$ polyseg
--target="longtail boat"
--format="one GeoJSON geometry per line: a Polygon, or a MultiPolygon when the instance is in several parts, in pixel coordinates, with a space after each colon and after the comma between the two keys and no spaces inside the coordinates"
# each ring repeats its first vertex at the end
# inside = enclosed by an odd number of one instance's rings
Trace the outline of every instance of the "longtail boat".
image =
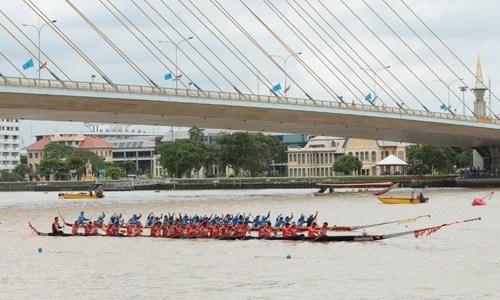
{"type": "Polygon", "coordinates": [[[418,204],[425,203],[429,201],[429,198],[425,197],[423,198],[413,197],[415,198],[410,197],[394,196],[379,196],[378,199],[382,202],[386,204],[418,204]]]}
{"type": "MultiPolygon", "coordinates": [[[[447,226],[481,220],[481,216],[477,218],[469,219],[439,225],[435,226],[422,228],[414,230],[410,230],[388,234],[374,235],[365,234],[351,235],[343,235],[329,236],[327,235],[315,237],[307,237],[301,234],[299,235],[288,237],[273,236],[264,238],[252,236],[236,237],[208,238],[188,237],[190,238],[178,237],[166,237],[160,236],[151,238],[187,239],[204,239],[227,240],[262,240],[285,241],[296,241],[319,242],[356,242],[375,241],[398,237],[408,235],[412,235],[416,238],[427,236],[437,231],[442,228],[447,226]]],[[[66,233],[58,234],[46,233],[38,231],[29,221],[28,226],[33,232],[39,236],[66,237],[87,237],[90,235],[81,234],[73,235],[66,233]]],[[[138,237],[146,238],[151,236],[142,235],[134,236],[119,235],[109,237],[127,237],[131,238],[138,237]]],[[[107,237],[109,236],[99,234],[97,236],[107,237]]]]}
{"type": "Polygon", "coordinates": [[[318,196],[324,196],[332,193],[339,192],[367,193],[373,193],[377,195],[383,194],[389,191],[398,184],[391,182],[367,182],[363,183],[317,183],[316,185],[320,190],[312,194],[318,196]]]}
{"type": "Polygon", "coordinates": [[[99,194],[93,193],[92,194],[88,193],[82,193],[59,193],[58,196],[61,199],[69,199],[73,200],[84,199],[94,199],[103,198],[104,196],[103,194],[99,194]]]}

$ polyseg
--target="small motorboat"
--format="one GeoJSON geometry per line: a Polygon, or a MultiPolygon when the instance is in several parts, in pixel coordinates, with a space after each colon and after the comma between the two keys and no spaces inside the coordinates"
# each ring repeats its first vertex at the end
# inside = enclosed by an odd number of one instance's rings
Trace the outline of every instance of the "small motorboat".
{"type": "Polygon", "coordinates": [[[385,204],[416,204],[425,203],[429,201],[429,197],[419,197],[411,198],[413,197],[393,196],[379,196],[378,199],[385,204]]]}
{"type": "Polygon", "coordinates": [[[79,199],[92,199],[103,198],[104,196],[103,194],[91,193],[86,192],[88,193],[81,192],[83,193],[60,193],[58,194],[59,198],[64,199],[70,199],[74,200],[79,199]]]}

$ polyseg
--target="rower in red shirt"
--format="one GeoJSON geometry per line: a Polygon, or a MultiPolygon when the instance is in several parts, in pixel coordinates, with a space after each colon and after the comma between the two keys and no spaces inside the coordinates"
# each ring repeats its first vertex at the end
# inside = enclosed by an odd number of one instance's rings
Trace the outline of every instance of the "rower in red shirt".
{"type": "Polygon", "coordinates": [[[266,238],[271,237],[274,231],[271,225],[271,222],[268,221],[266,225],[261,226],[258,231],[258,237],[261,238],[266,238]]]}
{"type": "Polygon", "coordinates": [[[288,231],[289,231],[289,235],[290,237],[294,237],[297,236],[298,232],[298,230],[297,226],[294,221],[290,227],[288,231]]]}
{"type": "Polygon", "coordinates": [[[307,228],[307,237],[310,238],[316,238],[318,235],[318,230],[316,222],[314,222],[309,226],[307,228]]]}
{"type": "Polygon", "coordinates": [[[282,237],[286,238],[289,237],[290,237],[290,226],[287,222],[284,227],[281,228],[282,233],[282,237]]]}

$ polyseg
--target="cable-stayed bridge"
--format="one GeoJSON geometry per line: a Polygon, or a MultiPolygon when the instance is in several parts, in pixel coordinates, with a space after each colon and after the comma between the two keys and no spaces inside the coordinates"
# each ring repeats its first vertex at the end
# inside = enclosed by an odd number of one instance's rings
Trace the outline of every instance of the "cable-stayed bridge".
{"type": "Polygon", "coordinates": [[[57,1],[59,15],[46,3],[23,0],[0,8],[0,36],[5,43],[0,50],[0,117],[43,120],[107,122],[140,124],[190,126],[383,139],[387,140],[475,147],[493,165],[500,166],[498,97],[489,90],[493,103],[487,103],[485,93],[488,89],[484,82],[479,58],[475,72],[451,48],[405,0],[376,2],[361,0],[356,6],[344,0],[327,1],[319,0],[305,2],[294,0],[231,1],[211,0],[202,3],[191,0],[164,1],[134,0],[119,3],[108,0],[98,0],[98,7],[72,0],[57,1]],[[16,5],[38,16],[38,24],[25,24],[22,14],[16,15],[16,5]],[[474,91],[474,107],[464,98],[467,90],[474,91]],[[51,41],[42,43],[41,33],[44,28],[51,41]],[[445,89],[449,97],[442,97],[435,84],[445,89]],[[476,85],[468,85],[465,76],[473,76],[476,85]],[[462,95],[452,87],[459,82],[462,95]],[[88,35],[87,40],[79,39],[80,34],[88,35]],[[110,65],[109,60],[122,62],[110,65]],[[73,31],[79,21],[79,31],[73,31]]]}

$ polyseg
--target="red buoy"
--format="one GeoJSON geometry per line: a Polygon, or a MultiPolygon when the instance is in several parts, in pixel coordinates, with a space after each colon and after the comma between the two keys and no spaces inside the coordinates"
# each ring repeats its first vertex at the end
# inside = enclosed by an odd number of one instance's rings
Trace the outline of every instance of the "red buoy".
{"type": "Polygon", "coordinates": [[[485,205],[488,203],[482,198],[474,198],[472,202],[472,206],[480,206],[485,205]]]}

